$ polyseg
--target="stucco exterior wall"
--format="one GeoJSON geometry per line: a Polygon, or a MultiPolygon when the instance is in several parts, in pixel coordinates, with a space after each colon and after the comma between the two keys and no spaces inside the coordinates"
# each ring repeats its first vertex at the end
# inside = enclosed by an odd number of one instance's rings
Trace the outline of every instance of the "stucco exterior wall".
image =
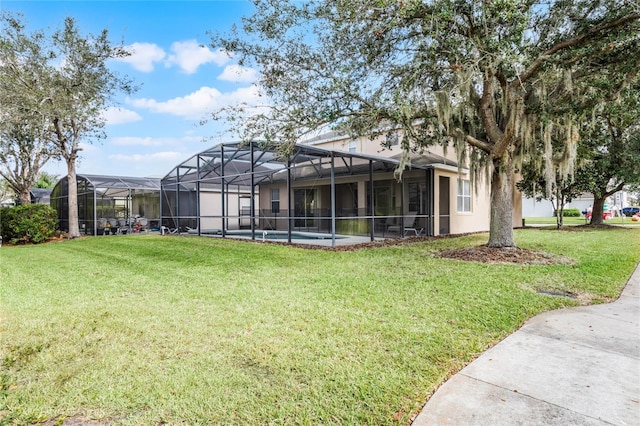
{"type": "MultiPolygon", "coordinates": [[[[200,191],[200,224],[201,232],[205,232],[213,230],[218,230],[222,229],[222,194],[218,191],[200,191]]],[[[248,219],[240,217],[240,209],[244,204],[249,205],[245,202],[247,194],[235,192],[229,192],[225,194],[225,210],[228,217],[225,229],[232,230],[240,229],[242,225],[250,224],[248,219]]]]}
{"type": "Polygon", "coordinates": [[[469,175],[452,170],[436,169],[435,174],[434,197],[435,203],[435,224],[434,228],[436,235],[444,234],[448,233],[453,234],[487,231],[489,228],[490,208],[488,188],[485,182],[470,182],[471,190],[471,212],[458,211],[458,180],[469,180],[469,175]],[[439,205],[443,198],[441,192],[441,177],[449,179],[448,195],[449,203],[448,208],[449,224],[447,233],[446,218],[446,207],[439,205]]]}
{"type": "MultiPolygon", "coordinates": [[[[490,226],[490,184],[483,179],[478,182],[472,182],[472,212],[459,212],[457,208],[458,179],[469,179],[468,175],[456,170],[448,170],[440,169],[435,164],[434,198],[434,231],[436,235],[447,229],[443,219],[442,227],[440,222],[439,205],[440,197],[439,176],[449,177],[449,220],[448,233],[454,234],[471,232],[488,231],[490,226]]],[[[356,153],[386,157],[398,156],[403,152],[400,143],[401,135],[398,135],[398,143],[391,146],[382,146],[385,138],[381,136],[373,140],[367,137],[361,137],[354,140],[346,137],[337,137],[321,139],[311,142],[312,145],[328,149],[348,152],[350,147],[355,149],[356,153]]],[[[514,188],[513,209],[513,228],[522,227],[522,212],[523,208],[521,192],[514,188]]],[[[440,156],[444,159],[457,162],[455,150],[448,148],[446,156],[442,146],[432,146],[426,151],[432,156],[440,156]]]]}
{"type": "MultiPolygon", "coordinates": [[[[402,154],[401,141],[402,136],[398,132],[397,143],[389,146],[382,146],[385,142],[385,136],[380,136],[372,140],[368,137],[360,137],[356,139],[352,139],[344,136],[338,136],[331,138],[320,139],[310,142],[311,145],[327,149],[346,152],[349,152],[350,143],[354,143],[355,153],[376,156],[387,157],[391,157],[402,154]]],[[[438,145],[432,146],[425,150],[425,153],[433,154],[452,161],[457,161],[455,151],[452,149],[447,150],[447,155],[445,156],[443,147],[438,145]]]]}

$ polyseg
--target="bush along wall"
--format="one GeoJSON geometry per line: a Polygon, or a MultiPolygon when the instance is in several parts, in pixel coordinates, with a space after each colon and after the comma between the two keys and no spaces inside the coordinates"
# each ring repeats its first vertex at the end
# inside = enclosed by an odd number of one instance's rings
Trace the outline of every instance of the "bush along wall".
{"type": "Polygon", "coordinates": [[[32,243],[40,243],[45,241],[56,233],[58,221],[56,212],[51,206],[40,204],[30,204],[13,207],[3,208],[0,209],[0,235],[2,235],[2,240],[11,244],[32,243]]]}
{"type": "MultiPolygon", "coordinates": [[[[563,213],[563,217],[580,217],[581,215],[581,213],[579,209],[577,208],[567,208],[569,209],[564,209],[563,213]]],[[[557,211],[554,211],[554,216],[557,216],[557,211]]]]}

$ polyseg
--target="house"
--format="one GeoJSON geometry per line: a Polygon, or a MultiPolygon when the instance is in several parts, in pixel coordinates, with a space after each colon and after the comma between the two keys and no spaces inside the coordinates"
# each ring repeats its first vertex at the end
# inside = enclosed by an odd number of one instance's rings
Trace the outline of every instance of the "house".
{"type": "MultiPolygon", "coordinates": [[[[289,241],[300,233],[306,233],[306,237],[330,239],[332,245],[342,236],[360,237],[359,241],[410,235],[439,235],[489,230],[489,191],[486,182],[471,182],[468,171],[457,164],[452,152],[445,153],[441,147],[410,156],[399,180],[396,172],[403,163],[400,144],[382,145],[381,141],[368,138],[352,139],[334,133],[296,145],[285,155],[272,146],[260,142],[219,144],[195,155],[177,166],[161,180],[161,221],[164,226],[200,235],[236,236],[242,235],[254,238],[279,235],[289,241]]],[[[518,196],[514,203],[514,224],[521,224],[521,206],[518,196]]]]}
{"type": "Polygon", "coordinates": [[[251,227],[251,217],[252,203],[259,198],[256,186],[259,179],[272,170],[261,165],[263,161],[259,157],[253,161],[254,167],[250,166],[250,159],[239,150],[230,148],[225,143],[196,154],[175,167],[161,181],[161,217],[162,226],[174,230],[184,231],[199,235],[206,234],[216,235],[231,230],[238,230],[251,227]],[[251,181],[256,182],[252,187],[251,181]]]}
{"type": "MultiPolygon", "coordinates": [[[[548,200],[543,200],[537,201],[536,199],[527,197],[523,195],[522,200],[522,217],[553,217],[555,211],[552,202],[548,200]]],[[[631,206],[631,197],[629,192],[623,190],[617,192],[606,199],[605,208],[605,212],[611,212],[611,216],[620,216],[623,208],[631,206]]],[[[578,209],[583,214],[591,209],[594,203],[594,196],[590,193],[585,192],[574,198],[564,206],[565,210],[572,208],[578,209]]]]}
{"type": "MultiPolygon", "coordinates": [[[[544,199],[539,201],[534,198],[527,197],[523,195],[522,198],[522,213],[523,217],[553,217],[555,213],[555,210],[552,202],[544,199]]],[[[581,212],[586,211],[592,207],[594,199],[593,195],[589,193],[583,193],[564,206],[565,209],[572,208],[576,208],[581,212]]]]}

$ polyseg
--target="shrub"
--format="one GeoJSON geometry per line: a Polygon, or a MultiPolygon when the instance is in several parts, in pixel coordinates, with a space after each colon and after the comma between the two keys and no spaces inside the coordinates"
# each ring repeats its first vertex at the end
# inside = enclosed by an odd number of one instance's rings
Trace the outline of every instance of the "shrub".
{"type": "MultiPolygon", "coordinates": [[[[569,208],[563,210],[563,217],[580,217],[581,215],[581,213],[579,209],[577,208],[569,208]]],[[[554,216],[557,216],[557,211],[554,211],[554,216]]]]}
{"type": "Polygon", "coordinates": [[[0,209],[0,230],[3,240],[12,244],[21,243],[40,243],[45,241],[52,236],[56,232],[57,224],[57,213],[53,208],[47,205],[39,204],[29,204],[13,207],[0,209]]]}

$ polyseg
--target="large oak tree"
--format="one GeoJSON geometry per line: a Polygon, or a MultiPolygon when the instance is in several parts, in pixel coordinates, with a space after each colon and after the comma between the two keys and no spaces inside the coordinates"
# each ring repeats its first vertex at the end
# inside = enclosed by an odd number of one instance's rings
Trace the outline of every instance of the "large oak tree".
{"type": "Polygon", "coordinates": [[[405,135],[402,144],[406,152],[434,143],[453,144],[463,164],[469,165],[474,177],[488,176],[491,188],[491,218],[489,247],[515,247],[512,225],[515,174],[524,157],[549,155],[539,148],[541,139],[557,138],[565,143],[566,165],[574,161],[579,125],[584,118],[571,104],[578,94],[573,91],[572,79],[586,68],[602,74],[617,73],[612,80],[621,84],[636,69],[639,55],[638,48],[639,14],[632,2],[617,0],[561,0],[541,1],[513,0],[478,1],[468,0],[318,0],[306,2],[255,0],[256,10],[234,33],[212,36],[212,45],[235,53],[241,64],[258,67],[263,73],[260,82],[269,104],[253,112],[239,106],[218,112],[213,119],[224,117],[233,122],[243,140],[257,139],[292,144],[305,134],[327,126],[339,128],[355,136],[384,133],[384,129],[401,125],[405,135]],[[611,58],[624,61],[613,68],[611,58]]]}
{"type": "MultiPolygon", "coordinates": [[[[108,67],[108,60],[129,54],[121,45],[112,45],[107,29],[96,35],[82,35],[73,17],[66,18],[62,26],[49,35],[42,31],[28,32],[17,16],[6,15],[3,20],[3,29],[7,35],[2,42],[10,43],[14,40],[23,40],[36,47],[18,60],[36,64],[32,69],[35,74],[27,79],[18,79],[12,96],[35,100],[21,106],[27,110],[20,117],[22,121],[37,132],[37,138],[48,145],[50,155],[62,159],[67,167],[69,206],[69,239],[80,236],[78,218],[76,163],[81,149],[80,142],[89,143],[105,137],[103,112],[113,101],[118,93],[130,93],[135,89],[128,78],[120,76],[108,67]]],[[[16,139],[16,143],[21,143],[26,139],[16,139]]]]}
{"type": "Polygon", "coordinates": [[[41,111],[41,104],[46,100],[38,93],[46,65],[42,60],[45,53],[39,37],[27,37],[22,33],[23,26],[12,15],[4,14],[0,18],[0,108],[0,174],[22,204],[30,204],[30,190],[36,182],[39,172],[51,156],[51,148],[43,136],[47,120],[41,111]]]}

